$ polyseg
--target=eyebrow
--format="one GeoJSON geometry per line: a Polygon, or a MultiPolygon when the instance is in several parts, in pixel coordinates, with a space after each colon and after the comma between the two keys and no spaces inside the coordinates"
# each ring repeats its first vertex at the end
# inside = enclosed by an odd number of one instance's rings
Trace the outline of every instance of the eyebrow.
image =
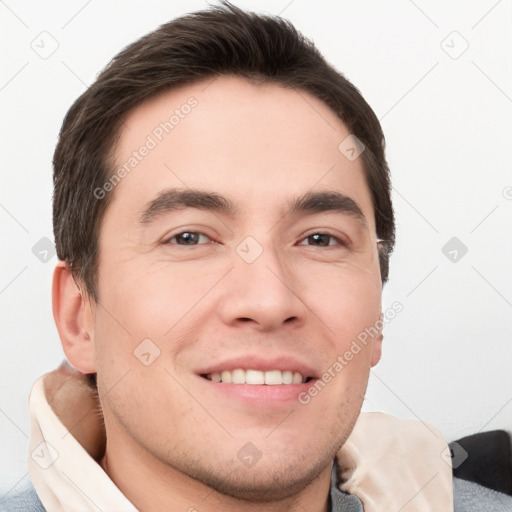
{"type": "Polygon", "coordinates": [[[367,228],[367,220],[357,202],[350,197],[341,193],[335,192],[309,192],[294,200],[288,214],[305,213],[310,213],[337,212],[350,215],[360,222],[363,227],[367,228]]]}
{"type": "Polygon", "coordinates": [[[167,213],[184,208],[195,208],[203,210],[213,211],[233,215],[236,211],[235,204],[224,197],[214,193],[198,190],[192,190],[168,189],[159,193],[156,198],[147,203],[140,217],[139,222],[144,225],[151,224],[159,217],[167,213]]]}
{"type": "MultiPolygon", "coordinates": [[[[232,201],[216,193],[199,190],[185,189],[168,189],[159,193],[156,198],[147,203],[138,222],[144,225],[149,225],[163,215],[170,212],[185,208],[193,208],[227,214],[233,216],[238,209],[232,201]]],[[[346,195],[336,192],[309,192],[293,200],[285,215],[330,212],[337,212],[350,215],[360,222],[362,226],[367,227],[366,219],[361,209],[353,199],[346,195]]]]}

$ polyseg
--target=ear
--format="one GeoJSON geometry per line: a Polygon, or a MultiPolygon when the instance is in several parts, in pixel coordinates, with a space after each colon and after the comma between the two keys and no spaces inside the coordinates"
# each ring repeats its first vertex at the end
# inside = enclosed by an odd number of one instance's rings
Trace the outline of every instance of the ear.
{"type": "Polygon", "coordinates": [[[53,314],[56,325],[66,357],[73,367],[83,373],[94,373],[96,369],[95,360],[94,327],[94,312],[87,297],[77,286],[68,263],[59,261],[54,271],[52,291],[52,298],[53,314]]]}
{"type": "Polygon", "coordinates": [[[383,333],[379,333],[373,340],[372,343],[371,366],[373,367],[378,364],[381,358],[382,350],[383,333]]]}

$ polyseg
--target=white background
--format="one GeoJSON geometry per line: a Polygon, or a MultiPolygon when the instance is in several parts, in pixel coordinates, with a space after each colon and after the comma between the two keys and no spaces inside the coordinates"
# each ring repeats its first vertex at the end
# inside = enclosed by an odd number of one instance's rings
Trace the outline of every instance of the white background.
{"type": "MultiPolygon", "coordinates": [[[[453,2],[416,0],[315,2],[303,0],[256,1],[234,0],[235,5],[288,17],[361,91],[382,122],[388,145],[388,159],[392,172],[397,223],[397,248],[392,258],[390,282],[384,289],[384,308],[399,300],[404,310],[386,327],[382,362],[373,370],[364,409],[383,411],[402,417],[420,418],[437,426],[448,440],[479,431],[499,428],[512,429],[512,176],[510,157],[512,142],[512,0],[459,1],[453,2]],[[454,263],[442,253],[443,246],[456,236],[469,250],[454,263]]],[[[0,255],[1,373],[0,408],[0,491],[6,492],[26,477],[26,455],[29,426],[27,398],[34,379],[58,365],[63,356],[51,311],[51,278],[56,257],[43,264],[32,252],[32,248],[43,236],[53,240],[51,220],[51,161],[60,125],[68,108],[115,53],[133,40],[178,15],[208,6],[204,1],[164,2],[76,0],[64,2],[35,2],[0,1],[0,38],[2,61],[0,68],[0,169],[2,184],[0,191],[1,250],[0,255]],[[58,44],[56,51],[44,60],[33,49],[44,36],[46,49],[58,44]]]]}

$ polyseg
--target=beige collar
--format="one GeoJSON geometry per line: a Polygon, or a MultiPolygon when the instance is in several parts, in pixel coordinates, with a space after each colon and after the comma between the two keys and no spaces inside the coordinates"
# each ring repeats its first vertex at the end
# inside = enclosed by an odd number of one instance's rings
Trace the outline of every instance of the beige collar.
{"type": "Polygon", "coordinates": [[[43,376],[33,386],[29,402],[31,421],[31,435],[29,445],[28,467],[31,479],[42,503],[47,510],[53,512],[94,512],[103,511],[136,512],[137,510],[119,490],[99,465],[68,431],[50,407],[45,395],[43,376]]]}
{"type": "Polygon", "coordinates": [[[439,432],[429,424],[418,420],[400,419],[381,413],[361,413],[351,434],[338,454],[338,472],[340,489],[360,497],[366,512],[388,511],[401,512],[453,512],[453,490],[450,452],[445,441],[439,432]]]}

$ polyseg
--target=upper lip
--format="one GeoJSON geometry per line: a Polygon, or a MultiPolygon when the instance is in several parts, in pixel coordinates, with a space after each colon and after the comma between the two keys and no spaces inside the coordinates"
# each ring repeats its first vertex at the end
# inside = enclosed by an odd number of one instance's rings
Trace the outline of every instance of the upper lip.
{"type": "Polygon", "coordinates": [[[265,358],[260,355],[253,355],[250,354],[241,356],[230,358],[199,370],[197,374],[204,375],[215,373],[220,373],[223,371],[232,371],[236,369],[248,369],[262,371],[267,371],[276,370],[298,372],[304,377],[317,378],[316,373],[312,367],[292,356],[286,355],[265,358]]]}

